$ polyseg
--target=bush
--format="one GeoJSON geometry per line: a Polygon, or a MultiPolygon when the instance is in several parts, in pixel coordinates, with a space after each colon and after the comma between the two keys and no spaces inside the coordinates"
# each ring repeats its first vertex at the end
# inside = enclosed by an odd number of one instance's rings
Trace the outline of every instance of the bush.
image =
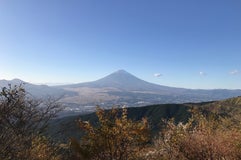
{"type": "Polygon", "coordinates": [[[136,159],[140,151],[145,145],[149,139],[149,132],[147,120],[145,118],[139,122],[135,122],[127,118],[127,109],[125,108],[122,109],[121,114],[117,109],[113,109],[109,111],[105,111],[98,107],[96,112],[99,122],[99,124],[95,127],[88,122],[79,120],[78,123],[79,127],[85,131],[86,135],[82,138],[80,143],[74,139],[71,140],[71,147],[77,152],[77,157],[85,159],[101,160],[105,159],[106,160],[115,160],[113,159],[119,160],[136,159]]]}
{"type": "Polygon", "coordinates": [[[195,160],[214,159],[241,159],[241,147],[240,149],[241,141],[241,133],[237,126],[232,127],[226,122],[230,122],[230,120],[226,118],[217,115],[213,116],[212,114],[205,116],[194,110],[192,113],[193,115],[186,124],[180,123],[176,125],[172,120],[166,122],[166,128],[161,132],[160,137],[155,140],[155,150],[153,156],[152,154],[153,159],[159,159],[160,157],[164,159],[191,159],[195,160]]]}

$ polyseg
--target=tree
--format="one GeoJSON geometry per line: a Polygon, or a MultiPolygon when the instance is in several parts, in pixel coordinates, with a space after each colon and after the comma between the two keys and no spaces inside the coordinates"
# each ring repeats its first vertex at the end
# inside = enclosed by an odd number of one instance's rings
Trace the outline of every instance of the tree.
{"type": "Polygon", "coordinates": [[[43,133],[47,127],[50,119],[56,116],[56,113],[61,109],[60,105],[55,100],[49,99],[45,101],[32,99],[29,95],[27,95],[22,85],[17,86],[13,86],[9,85],[8,87],[2,87],[0,94],[0,159],[12,159],[10,160],[19,159],[29,159],[29,150],[32,146],[34,138],[35,139],[43,133]]]}
{"type": "MultiPolygon", "coordinates": [[[[59,146],[56,146],[51,143],[48,139],[42,136],[37,136],[39,137],[35,137],[32,139],[32,143],[31,148],[30,147],[27,151],[28,159],[33,160],[58,160],[63,159],[63,157],[60,153],[59,155],[60,150],[59,146]]],[[[68,157],[65,155],[64,155],[64,156],[68,157]]]]}
{"type": "Polygon", "coordinates": [[[139,152],[142,148],[149,140],[149,131],[148,126],[147,119],[143,118],[142,121],[135,122],[127,118],[127,109],[125,108],[122,109],[121,112],[117,109],[112,109],[108,111],[105,111],[98,106],[96,113],[99,121],[98,125],[95,127],[86,121],[79,120],[78,123],[79,127],[85,131],[86,135],[82,138],[80,143],[74,139],[71,140],[71,145],[73,149],[77,152],[79,158],[86,159],[101,160],[105,159],[106,160],[122,160],[133,159],[137,158],[139,152]]]}

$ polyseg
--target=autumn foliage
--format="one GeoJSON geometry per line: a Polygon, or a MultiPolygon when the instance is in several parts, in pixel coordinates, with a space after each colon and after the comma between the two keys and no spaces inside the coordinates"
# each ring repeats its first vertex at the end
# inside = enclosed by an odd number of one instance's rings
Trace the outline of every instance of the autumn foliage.
{"type": "Polygon", "coordinates": [[[192,159],[190,160],[221,159],[226,159],[230,160],[235,159],[241,159],[241,140],[240,119],[235,126],[231,122],[232,117],[228,117],[230,118],[219,116],[221,115],[211,113],[207,115],[202,114],[196,109],[191,111],[193,116],[185,124],[181,123],[175,124],[173,120],[165,121],[166,127],[165,129],[161,131],[160,136],[154,141],[155,145],[152,149],[154,150],[150,156],[146,159],[160,159],[187,160],[192,159]]]}
{"type": "Polygon", "coordinates": [[[95,127],[88,122],[79,120],[78,123],[79,127],[86,132],[86,134],[79,143],[77,140],[72,139],[71,144],[77,153],[78,156],[86,159],[101,160],[105,159],[106,160],[112,160],[114,159],[119,160],[136,159],[138,156],[138,154],[141,150],[147,143],[149,139],[148,132],[149,134],[147,119],[144,118],[140,121],[135,122],[127,118],[127,109],[123,108],[120,113],[119,110],[113,108],[113,109],[109,111],[105,111],[98,106],[96,113],[98,117],[99,122],[96,127],[95,127]]]}

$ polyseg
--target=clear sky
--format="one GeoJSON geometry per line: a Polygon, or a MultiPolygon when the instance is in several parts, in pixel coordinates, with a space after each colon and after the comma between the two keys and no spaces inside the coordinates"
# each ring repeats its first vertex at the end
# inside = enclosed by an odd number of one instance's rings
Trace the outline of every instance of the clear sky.
{"type": "Polygon", "coordinates": [[[147,81],[163,85],[190,88],[214,88],[241,89],[241,0],[236,0],[0,0],[0,79],[10,79],[17,78],[34,83],[64,83],[92,81],[107,75],[119,69],[123,69],[147,81]]]}

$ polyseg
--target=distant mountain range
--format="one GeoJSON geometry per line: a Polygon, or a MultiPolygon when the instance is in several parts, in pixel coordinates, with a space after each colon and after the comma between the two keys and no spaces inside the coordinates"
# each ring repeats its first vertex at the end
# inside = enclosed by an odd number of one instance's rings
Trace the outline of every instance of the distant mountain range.
{"type": "Polygon", "coordinates": [[[32,96],[34,98],[41,98],[50,97],[57,98],[65,96],[72,96],[77,94],[75,92],[67,91],[63,89],[59,88],[51,87],[47,85],[37,85],[29,83],[19,79],[14,79],[12,80],[0,80],[0,87],[7,87],[10,83],[11,85],[12,86],[17,85],[17,86],[21,85],[25,88],[26,92],[32,96]]]}
{"type": "Polygon", "coordinates": [[[25,87],[27,91],[36,97],[41,97],[50,96],[58,98],[60,97],[60,101],[67,105],[66,111],[73,111],[77,112],[88,111],[93,111],[93,109],[96,105],[100,105],[104,107],[110,107],[114,105],[125,105],[130,107],[137,106],[142,106],[154,104],[181,103],[211,101],[224,99],[234,97],[241,96],[241,90],[213,89],[214,90],[191,89],[177,88],[159,85],[147,82],[138,78],[131,74],[123,70],[119,70],[101,79],[91,82],[67,85],[56,86],[38,85],[27,83],[21,80],[17,79],[11,80],[13,81],[0,80],[0,87],[7,86],[8,83],[15,84],[25,83],[24,87],[25,87]]]}

